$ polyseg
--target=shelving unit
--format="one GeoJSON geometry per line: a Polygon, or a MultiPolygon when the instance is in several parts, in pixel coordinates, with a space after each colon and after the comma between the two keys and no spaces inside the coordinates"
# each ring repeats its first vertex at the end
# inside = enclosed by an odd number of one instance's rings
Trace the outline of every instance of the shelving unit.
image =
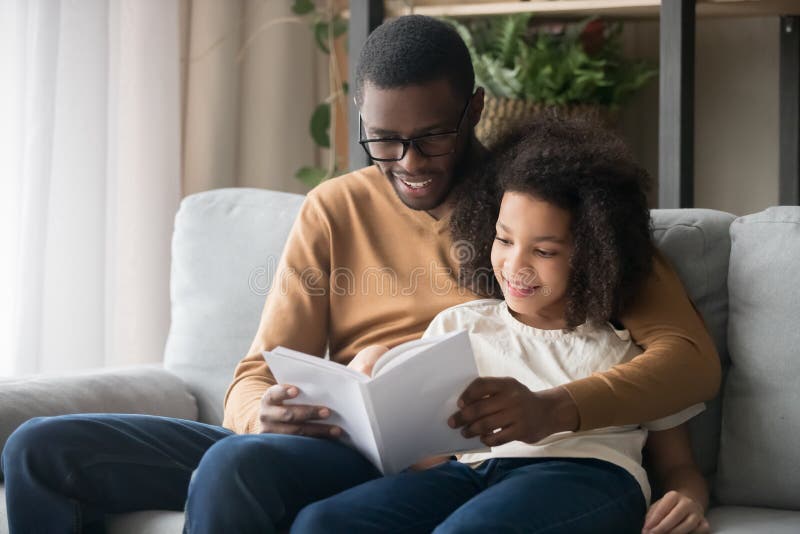
{"type": "MultiPolygon", "coordinates": [[[[355,79],[355,60],[369,33],[384,20],[412,12],[432,16],[471,17],[527,12],[535,12],[539,18],[578,19],[591,15],[627,19],[660,18],[659,155],[659,208],[693,207],[694,183],[694,84],[695,22],[697,17],[734,17],[775,16],[780,37],[780,88],[779,95],[780,167],[779,204],[800,204],[800,0],[560,0],[538,1],[478,0],[349,0],[350,33],[349,37],[350,79],[355,79]]],[[[352,169],[369,164],[358,143],[358,117],[355,105],[351,101],[348,122],[350,133],[349,156],[352,169]]]]}

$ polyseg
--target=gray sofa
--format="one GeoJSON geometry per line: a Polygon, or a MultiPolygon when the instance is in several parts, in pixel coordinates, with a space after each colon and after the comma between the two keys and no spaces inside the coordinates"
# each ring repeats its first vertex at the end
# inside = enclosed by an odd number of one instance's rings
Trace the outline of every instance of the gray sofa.
{"type": "MultiPolygon", "coordinates": [[[[712,333],[722,359],[725,380],[719,397],[708,404],[708,410],[691,422],[693,446],[700,465],[712,486],[713,506],[708,515],[715,533],[800,533],[800,412],[800,288],[800,207],[780,207],[740,218],[712,210],[654,210],[653,217],[657,244],[675,266],[712,333]]],[[[32,416],[82,412],[120,412],[158,414],[220,424],[223,395],[237,361],[246,352],[256,329],[264,297],[294,216],[303,200],[302,196],[251,189],[227,189],[193,195],[184,200],[176,218],[172,252],[172,323],[162,366],[116,369],[62,376],[0,379],[0,448],[16,426],[32,416]]],[[[182,524],[181,512],[149,511],[108,517],[112,534],[179,534],[182,524]]],[[[5,500],[0,485],[0,534],[6,533],[5,500]]]]}

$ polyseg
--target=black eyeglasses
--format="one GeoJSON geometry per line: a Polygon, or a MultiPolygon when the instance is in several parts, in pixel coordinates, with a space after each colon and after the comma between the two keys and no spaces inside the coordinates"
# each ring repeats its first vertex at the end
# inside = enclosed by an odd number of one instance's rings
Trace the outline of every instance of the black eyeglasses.
{"type": "MultiPolygon", "coordinates": [[[[429,157],[438,157],[447,155],[455,152],[459,133],[471,99],[468,99],[461,113],[458,124],[454,130],[435,134],[430,134],[407,139],[397,138],[359,139],[359,144],[363,147],[367,154],[372,160],[384,162],[389,161],[400,161],[406,156],[409,146],[413,145],[422,156],[429,157]]],[[[362,119],[359,113],[359,137],[363,131],[362,119]]]]}

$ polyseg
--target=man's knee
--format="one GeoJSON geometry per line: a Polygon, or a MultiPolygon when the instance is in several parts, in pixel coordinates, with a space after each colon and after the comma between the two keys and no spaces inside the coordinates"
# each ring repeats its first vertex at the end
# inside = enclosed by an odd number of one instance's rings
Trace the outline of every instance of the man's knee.
{"type": "Polygon", "coordinates": [[[246,480],[257,473],[258,478],[278,484],[282,470],[287,468],[286,456],[289,452],[286,444],[280,435],[265,435],[232,435],[219,440],[206,451],[192,476],[190,484],[195,485],[199,483],[204,485],[212,480],[222,493],[224,483],[237,484],[239,480],[246,480]]]}
{"type": "Polygon", "coordinates": [[[0,468],[7,477],[14,467],[31,466],[54,452],[54,447],[60,442],[59,437],[68,431],[69,422],[65,422],[62,417],[37,417],[28,420],[17,428],[9,437],[3,449],[0,459],[0,468]]]}
{"type": "Polygon", "coordinates": [[[350,531],[348,521],[354,519],[353,510],[339,505],[335,505],[330,499],[325,499],[312,503],[306,506],[300,511],[292,524],[291,532],[303,533],[342,532],[350,531]]]}

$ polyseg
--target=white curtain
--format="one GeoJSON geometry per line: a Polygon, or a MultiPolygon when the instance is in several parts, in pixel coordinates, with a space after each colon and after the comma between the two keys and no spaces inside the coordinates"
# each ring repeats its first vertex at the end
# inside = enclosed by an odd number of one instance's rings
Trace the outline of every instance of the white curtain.
{"type": "Polygon", "coordinates": [[[184,136],[183,185],[185,194],[221,187],[257,187],[301,193],[309,189],[293,176],[302,166],[326,164],[327,152],[316,149],[309,132],[309,123],[314,107],[328,95],[327,56],[316,50],[309,19],[293,15],[290,0],[182,0],[184,60],[184,136]]]}
{"type": "Polygon", "coordinates": [[[0,0],[0,295],[0,376],[160,361],[169,324],[169,246],[173,219],[180,197],[180,76],[179,1],[173,0],[0,0]]]}

